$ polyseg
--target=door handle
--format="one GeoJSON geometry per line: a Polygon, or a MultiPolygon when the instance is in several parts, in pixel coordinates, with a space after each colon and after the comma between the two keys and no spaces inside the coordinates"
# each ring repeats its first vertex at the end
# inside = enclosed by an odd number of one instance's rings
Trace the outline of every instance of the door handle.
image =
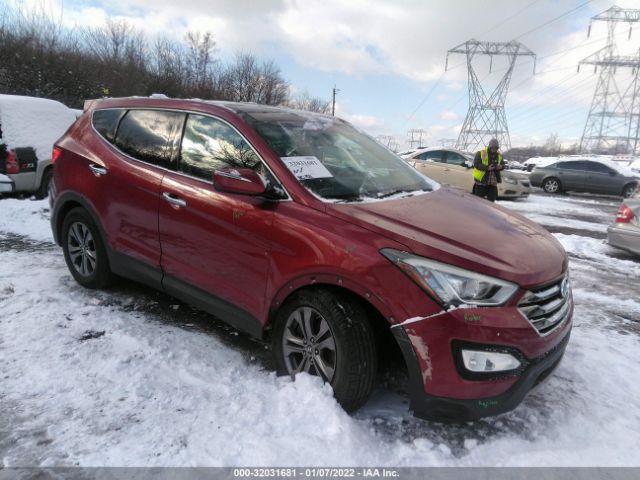
{"type": "Polygon", "coordinates": [[[89,164],[89,168],[95,175],[99,176],[103,176],[107,174],[107,169],[98,165],[94,164],[89,164]]]}
{"type": "Polygon", "coordinates": [[[187,202],[171,193],[167,192],[163,192],[163,197],[167,202],[180,208],[183,208],[187,206],[187,202]]]}

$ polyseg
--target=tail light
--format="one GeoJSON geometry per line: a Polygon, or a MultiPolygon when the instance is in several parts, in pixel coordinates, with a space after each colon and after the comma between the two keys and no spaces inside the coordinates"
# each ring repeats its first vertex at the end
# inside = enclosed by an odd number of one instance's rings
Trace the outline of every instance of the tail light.
{"type": "Polygon", "coordinates": [[[60,148],[56,147],[54,147],[52,153],[52,163],[54,166],[56,162],[60,156],[62,152],[60,148]]]}
{"type": "Polygon", "coordinates": [[[632,210],[627,205],[623,204],[620,207],[616,217],[616,223],[630,223],[635,216],[632,210]]]}
{"type": "Polygon", "coordinates": [[[17,157],[13,151],[9,150],[6,157],[5,162],[5,168],[7,174],[16,174],[20,172],[20,168],[17,157]]]}

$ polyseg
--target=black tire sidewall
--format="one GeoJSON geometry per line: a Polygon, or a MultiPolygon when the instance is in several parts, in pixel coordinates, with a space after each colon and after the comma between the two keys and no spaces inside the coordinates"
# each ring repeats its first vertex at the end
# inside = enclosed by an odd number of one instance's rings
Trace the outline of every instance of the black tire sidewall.
{"type": "Polygon", "coordinates": [[[328,323],[336,345],[336,369],[331,384],[336,400],[348,411],[353,411],[364,404],[371,391],[377,369],[377,362],[375,350],[375,339],[364,310],[358,303],[345,296],[322,290],[296,292],[288,299],[277,314],[273,331],[272,344],[278,375],[289,375],[283,355],[282,340],[287,321],[293,311],[301,307],[309,307],[320,313],[328,323]],[[362,382],[356,389],[354,383],[362,382]],[[358,348],[354,348],[354,343],[358,343],[358,348]]]}
{"type": "Polygon", "coordinates": [[[81,285],[88,288],[101,288],[106,286],[110,283],[111,277],[111,273],[103,240],[99,230],[90,215],[83,208],[75,208],[66,215],[63,222],[61,234],[61,239],[65,261],[70,272],[76,281],[81,285]],[[76,269],[72,263],[70,258],[68,246],[68,234],[70,227],[75,223],[82,223],[88,228],[92,235],[96,251],[96,267],[93,273],[89,276],[82,276],[76,269]]]}

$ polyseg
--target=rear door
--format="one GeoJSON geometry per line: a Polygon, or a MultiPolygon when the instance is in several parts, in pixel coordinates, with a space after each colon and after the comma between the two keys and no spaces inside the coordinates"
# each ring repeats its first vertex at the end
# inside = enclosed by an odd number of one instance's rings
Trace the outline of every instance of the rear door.
{"type": "Polygon", "coordinates": [[[444,174],[447,179],[447,183],[466,192],[471,192],[473,187],[474,181],[472,170],[466,166],[468,161],[466,157],[456,152],[448,151],[444,153],[446,162],[444,170],[444,174]]]}
{"type": "Polygon", "coordinates": [[[243,330],[250,330],[245,321],[260,317],[265,307],[265,292],[269,261],[274,204],[257,197],[217,191],[212,183],[214,171],[226,167],[253,168],[266,178],[271,175],[252,147],[236,129],[225,120],[207,115],[189,114],[185,126],[177,172],[167,172],[162,181],[159,224],[162,253],[161,264],[165,275],[163,286],[169,292],[188,294],[195,304],[211,311],[211,305],[218,305],[225,319],[243,330]]]}
{"type": "Polygon", "coordinates": [[[601,163],[592,161],[585,161],[586,167],[586,171],[585,190],[590,192],[616,195],[620,195],[623,187],[624,180],[623,176],[613,169],[601,163]]]}
{"type": "Polygon", "coordinates": [[[88,182],[81,191],[87,191],[99,214],[111,246],[117,253],[125,255],[119,257],[123,264],[114,267],[129,270],[136,268],[139,274],[154,277],[145,279],[160,287],[160,247],[158,231],[158,215],[161,180],[167,170],[175,168],[177,144],[185,117],[184,113],[158,110],[134,109],[127,111],[121,109],[97,111],[93,114],[94,127],[106,141],[112,143],[115,148],[106,148],[90,159],[86,167],[88,182]],[[141,265],[134,265],[130,260],[138,261],[141,265]]]}

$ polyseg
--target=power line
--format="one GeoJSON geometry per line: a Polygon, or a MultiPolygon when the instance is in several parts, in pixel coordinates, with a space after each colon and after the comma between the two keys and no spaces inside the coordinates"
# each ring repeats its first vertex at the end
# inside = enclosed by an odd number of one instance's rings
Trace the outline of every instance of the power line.
{"type": "Polygon", "coordinates": [[[576,7],[546,22],[523,33],[514,38],[514,41],[522,37],[540,29],[565,17],[575,12],[576,11],[581,9],[593,1],[594,0],[587,0],[576,7]]]}
{"type": "Polygon", "coordinates": [[[510,16],[497,23],[482,33],[478,35],[477,36],[477,37],[481,37],[483,36],[502,24],[514,18],[529,8],[537,3],[538,3],[542,0],[533,0],[535,1],[531,2],[510,16]]]}

